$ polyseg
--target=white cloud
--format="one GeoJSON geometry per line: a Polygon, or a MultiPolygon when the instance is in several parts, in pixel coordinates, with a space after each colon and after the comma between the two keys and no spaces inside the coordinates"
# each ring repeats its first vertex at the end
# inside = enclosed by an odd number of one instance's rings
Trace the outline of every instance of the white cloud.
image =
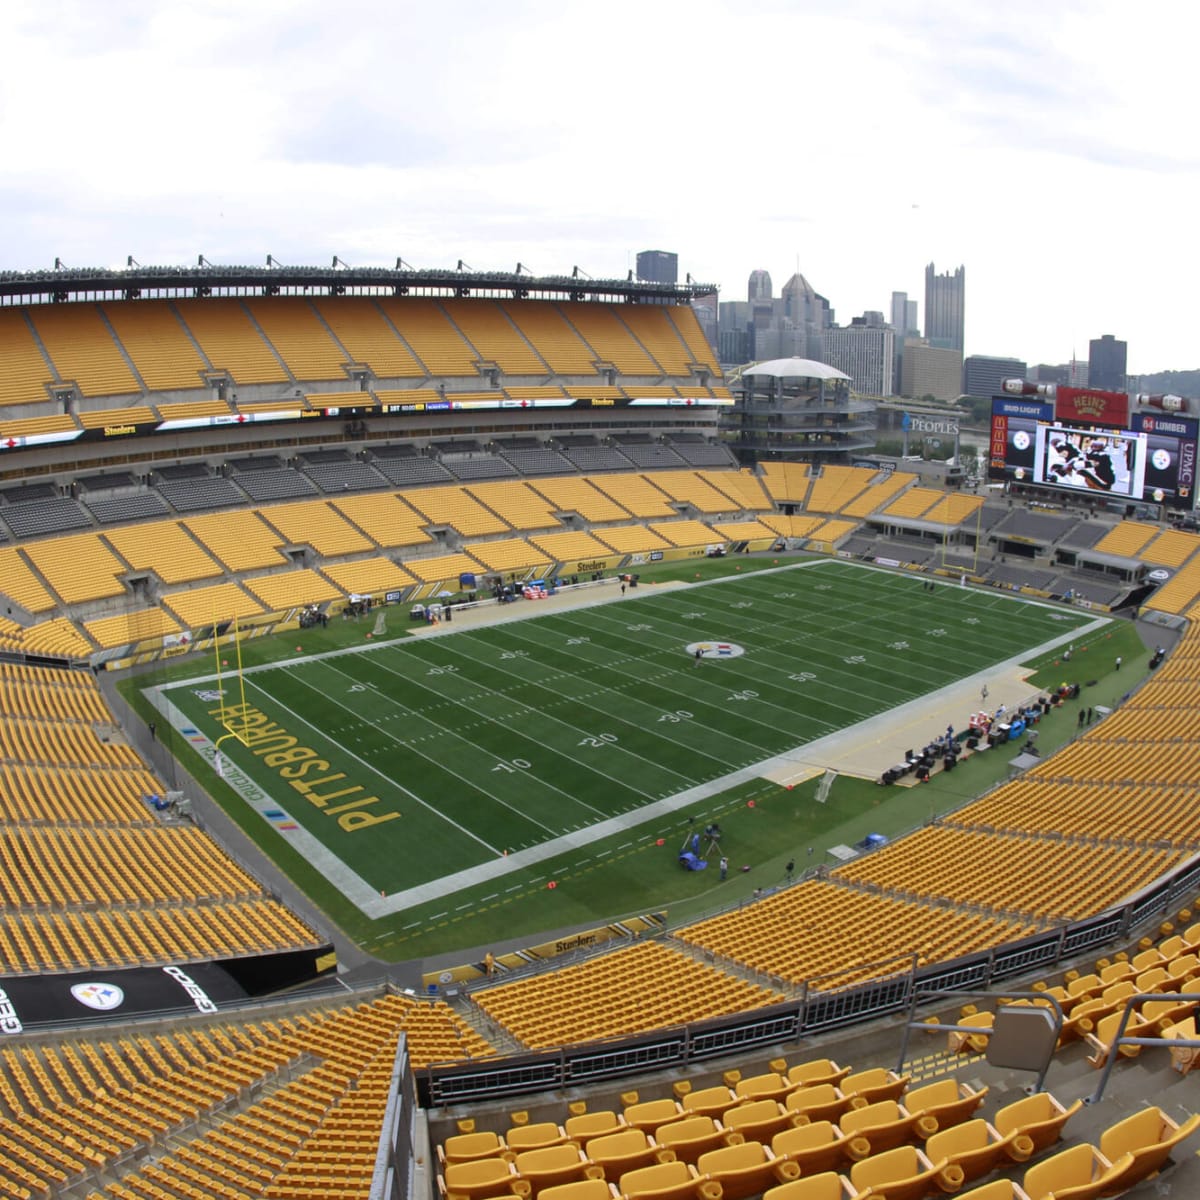
{"type": "Polygon", "coordinates": [[[480,269],[528,263],[537,271],[624,275],[639,248],[678,250],[683,271],[722,284],[724,298],[741,298],[751,269],[767,267],[779,287],[798,266],[843,319],[887,306],[893,288],[922,299],[924,265],[967,266],[967,350],[1060,362],[1104,331],[1129,340],[1132,370],[1193,366],[1188,285],[1196,256],[1185,209],[1198,176],[1189,52],[1199,19],[1176,0],[1149,6],[1021,0],[1001,6],[849,0],[614,0],[603,6],[529,0],[454,3],[191,0],[36,3],[14,0],[0,10],[6,69],[0,80],[0,211],[7,236],[2,267],[46,267],[57,254],[73,264],[192,261],[200,251],[218,262],[324,261],[335,252],[350,262],[448,265],[461,257],[480,269]]]}

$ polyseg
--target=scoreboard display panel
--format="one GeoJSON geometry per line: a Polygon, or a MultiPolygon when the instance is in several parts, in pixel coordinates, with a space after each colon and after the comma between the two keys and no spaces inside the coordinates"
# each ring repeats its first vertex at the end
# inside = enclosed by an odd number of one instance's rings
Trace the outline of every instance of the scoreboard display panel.
{"type": "Polygon", "coordinates": [[[1119,501],[1146,502],[1189,508],[1194,504],[1198,427],[1197,419],[1156,413],[1134,413],[1126,427],[1090,422],[1066,421],[1056,414],[1054,402],[1028,397],[997,397],[993,399],[988,479],[1112,497],[1119,501]]]}

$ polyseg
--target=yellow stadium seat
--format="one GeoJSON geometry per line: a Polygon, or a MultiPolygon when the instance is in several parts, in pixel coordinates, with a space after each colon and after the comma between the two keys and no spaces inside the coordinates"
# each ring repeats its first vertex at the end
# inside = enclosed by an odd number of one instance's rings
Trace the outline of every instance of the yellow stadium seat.
{"type": "Polygon", "coordinates": [[[583,1152],[575,1145],[566,1143],[517,1153],[513,1164],[520,1178],[528,1182],[535,1196],[542,1188],[580,1180],[587,1178],[601,1179],[605,1176],[602,1168],[590,1164],[583,1152]]]}
{"type": "Polygon", "coordinates": [[[787,1072],[787,1079],[791,1084],[810,1086],[823,1083],[828,1084],[839,1084],[843,1078],[851,1073],[852,1067],[841,1067],[831,1059],[818,1059],[794,1065],[787,1072]]]}
{"type": "Polygon", "coordinates": [[[521,1182],[512,1163],[503,1158],[487,1158],[474,1161],[448,1164],[438,1178],[443,1196],[451,1194],[467,1197],[471,1200],[488,1200],[492,1197],[513,1194],[516,1185],[521,1182]]]}
{"type": "Polygon", "coordinates": [[[878,1196],[886,1200],[918,1200],[939,1187],[943,1192],[953,1192],[961,1188],[964,1178],[962,1168],[955,1165],[943,1163],[934,1164],[923,1152],[911,1146],[901,1146],[852,1164],[851,1181],[860,1196],[878,1196]]]}
{"type": "Polygon", "coordinates": [[[613,1185],[603,1180],[587,1179],[553,1186],[543,1189],[538,1196],[538,1200],[616,1200],[619,1194],[613,1185]]]}
{"type": "Polygon", "coordinates": [[[671,1162],[641,1168],[622,1175],[618,1184],[618,1191],[629,1200],[722,1200],[722,1189],[713,1181],[702,1177],[693,1165],[682,1162],[671,1162]]]}
{"type": "Polygon", "coordinates": [[[742,1139],[740,1135],[733,1135],[718,1121],[710,1116],[698,1114],[659,1126],[654,1137],[663,1148],[671,1150],[679,1160],[695,1163],[701,1154],[742,1139]]]}
{"type": "Polygon", "coordinates": [[[593,1113],[583,1113],[568,1117],[564,1123],[564,1129],[567,1136],[585,1146],[591,1138],[615,1132],[624,1126],[624,1117],[612,1111],[600,1111],[593,1113]]]}
{"type": "Polygon", "coordinates": [[[504,1139],[509,1149],[518,1152],[561,1144],[569,1140],[563,1127],[551,1122],[539,1122],[524,1124],[514,1124],[507,1132],[504,1139]]]}
{"type": "Polygon", "coordinates": [[[787,1096],[784,1103],[787,1110],[808,1121],[835,1121],[850,1107],[851,1098],[844,1095],[838,1087],[828,1083],[822,1083],[798,1088],[787,1096]]]}
{"type": "Polygon", "coordinates": [[[1174,1121],[1159,1108],[1152,1105],[1107,1128],[1100,1137],[1100,1150],[1112,1163],[1125,1162],[1124,1167],[1112,1182],[1113,1189],[1123,1190],[1159,1172],[1176,1146],[1200,1127],[1200,1115],[1194,1114],[1181,1124],[1174,1121]]]}
{"type": "Polygon", "coordinates": [[[724,1200],[745,1200],[750,1196],[759,1194],[771,1186],[798,1178],[801,1170],[794,1162],[774,1155],[757,1140],[710,1151],[701,1156],[696,1168],[702,1176],[708,1176],[721,1185],[724,1200]]]}
{"type": "Polygon", "coordinates": [[[869,1154],[870,1146],[866,1140],[856,1135],[847,1135],[829,1121],[823,1120],[779,1132],[772,1139],[771,1146],[774,1153],[797,1164],[804,1175],[832,1171],[869,1154]],[[851,1142],[856,1140],[858,1144],[851,1151],[851,1142]]]}
{"type": "Polygon", "coordinates": [[[763,1200],[852,1200],[854,1188],[846,1177],[835,1172],[830,1171],[801,1178],[781,1184],[767,1190],[763,1195],[763,1200]]]}
{"type": "Polygon", "coordinates": [[[842,1132],[855,1140],[851,1146],[851,1156],[855,1158],[866,1157],[859,1152],[858,1139],[865,1140],[869,1146],[868,1154],[873,1155],[893,1148],[918,1136],[918,1120],[895,1100],[885,1099],[857,1109],[849,1109],[841,1118],[839,1124],[842,1132]]]}
{"type": "Polygon", "coordinates": [[[606,1179],[615,1183],[626,1172],[655,1163],[673,1161],[677,1156],[674,1150],[664,1147],[642,1129],[628,1128],[617,1132],[593,1138],[587,1145],[587,1155],[590,1161],[603,1170],[606,1179]]]}
{"type": "Polygon", "coordinates": [[[659,1099],[632,1103],[625,1107],[623,1114],[626,1124],[631,1127],[653,1131],[661,1125],[680,1119],[684,1114],[682,1106],[672,1098],[659,1099]]]}
{"type": "Polygon", "coordinates": [[[842,1093],[851,1098],[852,1106],[858,1099],[869,1105],[882,1100],[898,1100],[908,1086],[909,1078],[899,1076],[894,1072],[885,1068],[875,1068],[844,1076],[839,1085],[842,1093]]]}
{"type": "Polygon", "coordinates": [[[985,1087],[976,1091],[954,1080],[944,1079],[907,1092],[905,1096],[905,1105],[909,1112],[920,1119],[919,1129],[923,1137],[928,1137],[937,1130],[958,1124],[972,1115],[983,1101],[989,1089],[985,1087]]]}
{"type": "Polygon", "coordinates": [[[1027,1135],[1033,1143],[1033,1154],[1039,1153],[1055,1143],[1060,1137],[1063,1126],[1082,1106],[1082,1100],[1077,1100],[1066,1108],[1048,1092],[1039,1092],[1013,1102],[997,1111],[993,1119],[993,1124],[1002,1137],[1014,1132],[1027,1135]]]}
{"type": "Polygon", "coordinates": [[[1028,1195],[1021,1186],[1014,1181],[1007,1179],[1000,1179],[967,1192],[958,1194],[955,1200],[1031,1200],[1028,1195]]]}
{"type": "Polygon", "coordinates": [[[932,1162],[945,1162],[960,1167],[965,1181],[977,1179],[989,1174],[1003,1163],[1014,1161],[1026,1162],[1033,1152],[1032,1141],[1025,1135],[1013,1131],[1004,1137],[983,1118],[975,1118],[950,1127],[932,1135],[925,1144],[925,1151],[932,1162]]]}
{"type": "Polygon", "coordinates": [[[1112,1190],[1112,1185],[1117,1178],[1131,1167],[1132,1155],[1127,1154],[1113,1164],[1091,1144],[1081,1143],[1032,1165],[1026,1172],[1022,1185],[1032,1200],[1090,1200],[1112,1190]]]}
{"type": "Polygon", "coordinates": [[[436,1147],[441,1165],[500,1156],[506,1152],[507,1148],[501,1138],[492,1131],[462,1133],[448,1137],[436,1147]]]}

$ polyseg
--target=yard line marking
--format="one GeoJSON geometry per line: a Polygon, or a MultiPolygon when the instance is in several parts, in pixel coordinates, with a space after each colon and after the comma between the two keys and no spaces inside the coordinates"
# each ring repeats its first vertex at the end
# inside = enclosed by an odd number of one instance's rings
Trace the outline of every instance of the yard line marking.
{"type": "MultiPolygon", "coordinates": [[[[393,787],[404,793],[419,805],[456,828],[465,835],[483,846],[494,854],[499,854],[499,849],[433,807],[402,784],[390,778],[362,757],[343,746],[338,746],[339,750],[349,756],[393,787]]],[[[298,721],[322,737],[320,729],[258,684],[251,681],[249,686],[267,697],[272,702],[298,721]]],[[[300,680],[302,684],[312,690],[312,685],[300,680]]]]}
{"type": "MultiPolygon", "coordinates": [[[[443,813],[422,801],[423,806],[429,811],[435,813],[457,828],[470,834],[473,839],[496,854],[500,854],[502,848],[493,845],[470,831],[464,826],[448,817],[443,813]]],[[[554,831],[540,822],[530,817],[511,804],[493,795],[494,801],[525,821],[540,828],[548,835],[553,835],[554,831]]],[[[474,789],[480,787],[467,777],[418,750],[414,753],[449,774],[459,779],[466,785],[474,789]]],[[[412,750],[412,743],[407,743],[384,730],[377,722],[360,714],[360,719],[373,727],[390,740],[408,749],[412,750]]],[[[350,708],[328,693],[321,693],[329,701],[345,708],[350,708]]],[[[347,678],[355,678],[334,665],[332,669],[347,678]]],[[[311,690],[318,691],[311,683],[300,681],[311,690]]],[[[406,788],[402,788],[407,794],[414,795],[406,788]]],[[[402,787],[397,782],[393,786],[402,787]]],[[[406,709],[408,706],[398,706],[406,709]]]]}

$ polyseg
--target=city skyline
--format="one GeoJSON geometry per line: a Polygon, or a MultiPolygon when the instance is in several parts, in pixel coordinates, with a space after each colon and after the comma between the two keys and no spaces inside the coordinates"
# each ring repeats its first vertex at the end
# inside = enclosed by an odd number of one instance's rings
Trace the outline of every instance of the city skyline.
{"type": "Polygon", "coordinates": [[[1108,331],[1128,344],[1130,374],[1195,367],[1185,288],[1200,254],[1190,236],[1190,196],[1200,163],[1190,131],[1189,9],[1174,0],[1131,14],[1112,0],[979,8],[938,0],[917,7],[890,0],[700,0],[612,1],[599,23],[590,8],[539,0],[435,6],[351,0],[333,10],[312,0],[245,6],[229,0],[116,0],[100,9],[81,0],[15,0],[0,10],[4,46],[0,269],[23,270],[143,263],[286,263],[408,264],[509,270],[624,278],[641,249],[664,246],[680,254],[679,272],[741,299],[749,270],[764,266],[781,282],[798,271],[844,315],[887,310],[893,290],[920,299],[924,264],[965,264],[971,277],[964,354],[1018,355],[1030,362],[1062,362],[1108,331]],[[804,138],[791,128],[803,95],[804,138]]]}

